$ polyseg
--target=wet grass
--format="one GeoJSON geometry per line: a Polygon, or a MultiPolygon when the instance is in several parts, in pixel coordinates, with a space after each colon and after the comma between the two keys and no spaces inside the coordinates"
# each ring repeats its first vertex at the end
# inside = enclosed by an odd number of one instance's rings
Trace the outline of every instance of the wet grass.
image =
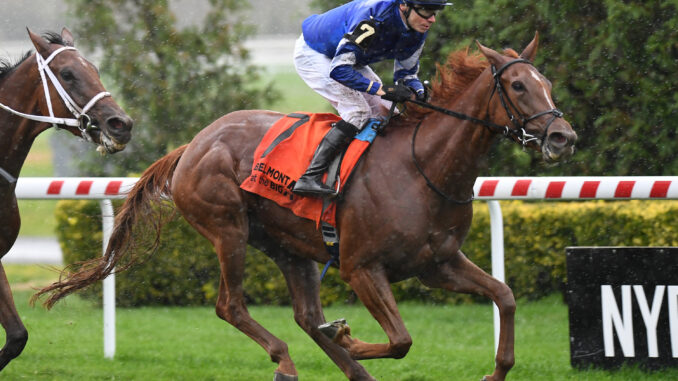
{"type": "MultiPolygon", "coordinates": [[[[21,356],[10,364],[2,373],[3,379],[22,380],[266,380],[271,379],[275,366],[259,346],[234,328],[216,317],[212,307],[166,307],[123,309],[117,311],[117,346],[115,360],[108,360],[103,357],[102,313],[100,308],[77,297],[69,297],[50,311],[27,305],[31,291],[22,290],[14,292],[19,312],[30,333],[29,343],[21,356]]],[[[380,380],[421,381],[454,380],[478,380],[493,369],[493,342],[492,311],[490,305],[434,306],[415,304],[401,304],[400,311],[415,342],[406,358],[400,360],[382,359],[361,362],[373,376],[380,380]]],[[[570,368],[567,317],[567,309],[558,294],[536,302],[519,302],[516,325],[516,365],[509,375],[511,380],[678,380],[678,369],[647,373],[631,367],[616,371],[593,370],[580,371],[570,368]]],[[[254,318],[287,343],[302,380],[345,380],[344,376],[315,344],[295,325],[290,307],[253,306],[249,309],[254,318]]],[[[381,329],[365,309],[359,306],[334,306],[324,309],[329,320],[345,316],[351,326],[354,336],[366,341],[383,342],[387,340],[381,329]]],[[[33,276],[40,278],[35,284],[46,284],[54,274],[33,266],[7,265],[10,281],[22,280],[25,284],[33,276]]]]}

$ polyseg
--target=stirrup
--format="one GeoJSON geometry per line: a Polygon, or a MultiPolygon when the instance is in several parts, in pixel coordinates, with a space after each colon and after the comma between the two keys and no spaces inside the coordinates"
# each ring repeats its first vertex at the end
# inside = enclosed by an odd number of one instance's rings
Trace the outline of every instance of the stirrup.
{"type": "Polygon", "coordinates": [[[339,192],[339,187],[334,189],[329,187],[325,188],[322,187],[322,182],[320,186],[316,183],[312,183],[312,187],[306,188],[298,188],[297,185],[300,184],[298,180],[297,182],[292,190],[292,192],[298,195],[304,196],[308,196],[324,198],[325,197],[329,198],[333,198],[337,196],[339,192]]]}

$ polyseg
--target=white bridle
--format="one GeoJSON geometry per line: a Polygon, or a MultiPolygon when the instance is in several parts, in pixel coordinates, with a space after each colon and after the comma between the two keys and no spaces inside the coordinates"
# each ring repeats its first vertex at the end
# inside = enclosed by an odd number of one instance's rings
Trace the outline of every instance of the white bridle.
{"type": "Polygon", "coordinates": [[[0,103],[0,107],[9,112],[27,119],[40,122],[51,123],[56,129],[60,125],[76,127],[80,130],[83,138],[88,141],[93,141],[90,132],[92,128],[91,121],[87,113],[96,103],[103,98],[112,95],[108,92],[101,92],[96,95],[82,108],[77,105],[68,94],[49,67],[49,63],[60,53],[67,50],[78,50],[73,47],[61,47],[53,52],[46,60],[37,51],[35,54],[39,72],[41,77],[45,96],[49,112],[49,116],[41,116],[22,113],[0,103]],[[59,118],[54,116],[47,78],[49,79],[66,106],[75,117],[75,119],[69,118],[59,118]]]}

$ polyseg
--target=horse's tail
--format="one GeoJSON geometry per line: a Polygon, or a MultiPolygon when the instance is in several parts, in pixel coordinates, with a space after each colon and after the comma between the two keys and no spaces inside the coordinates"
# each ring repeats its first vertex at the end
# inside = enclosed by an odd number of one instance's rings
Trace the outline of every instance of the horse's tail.
{"type": "Polygon", "coordinates": [[[114,228],[104,255],[90,260],[72,264],[63,270],[58,281],[40,290],[31,299],[32,303],[44,294],[50,294],[43,304],[49,309],[60,299],[74,292],[106,278],[109,274],[126,270],[143,259],[147,259],[159,245],[162,226],[173,217],[175,210],[168,202],[171,197],[171,180],[179,160],[188,146],[183,145],[154,163],[147,169],[129,192],[124,203],[116,215],[114,228]],[[137,227],[137,223],[142,217],[145,223],[137,227]],[[140,255],[138,247],[144,247],[140,255]],[[124,263],[120,261],[125,257],[124,263]],[[141,238],[142,242],[136,242],[141,238]]]}

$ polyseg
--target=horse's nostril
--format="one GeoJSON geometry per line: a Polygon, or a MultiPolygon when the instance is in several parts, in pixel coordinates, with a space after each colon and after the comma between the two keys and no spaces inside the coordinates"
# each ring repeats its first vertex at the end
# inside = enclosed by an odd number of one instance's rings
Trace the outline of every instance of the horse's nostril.
{"type": "Polygon", "coordinates": [[[107,120],[107,124],[114,129],[120,130],[121,129],[127,129],[131,128],[131,123],[133,122],[127,118],[125,119],[117,117],[112,117],[107,120]]]}
{"type": "Polygon", "coordinates": [[[549,140],[552,145],[561,146],[563,146],[567,144],[567,139],[563,134],[555,132],[549,135],[549,140]]]}
{"type": "Polygon", "coordinates": [[[107,124],[111,127],[115,129],[121,129],[125,127],[125,123],[121,119],[116,117],[112,117],[107,120],[107,124]]]}

